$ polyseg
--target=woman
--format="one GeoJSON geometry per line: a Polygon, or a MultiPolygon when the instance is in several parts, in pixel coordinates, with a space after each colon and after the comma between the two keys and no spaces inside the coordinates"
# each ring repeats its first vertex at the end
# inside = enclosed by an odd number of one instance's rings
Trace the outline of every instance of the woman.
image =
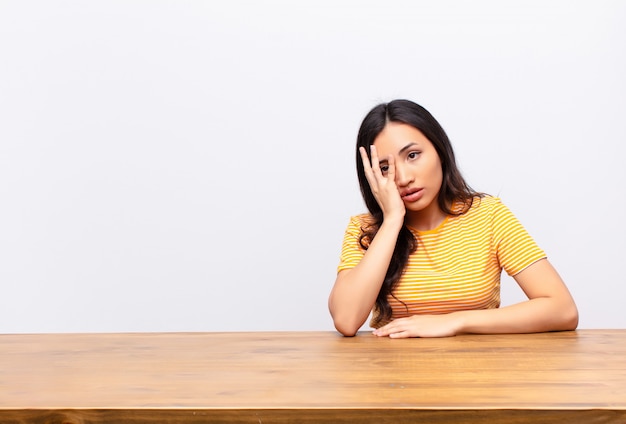
{"type": "Polygon", "coordinates": [[[442,127],[426,109],[408,100],[396,100],[377,106],[366,115],[357,136],[357,170],[361,191],[369,213],[352,217],[345,235],[337,278],[329,298],[329,307],[336,329],[345,336],[354,336],[372,311],[371,325],[375,335],[395,338],[416,337],[442,337],[465,333],[525,333],[576,329],[578,322],[577,308],[566,286],[543,252],[508,209],[499,199],[473,191],[464,180],[457,167],[450,142],[442,127]],[[514,278],[528,297],[527,301],[500,308],[500,276],[503,269],[514,278]]]}

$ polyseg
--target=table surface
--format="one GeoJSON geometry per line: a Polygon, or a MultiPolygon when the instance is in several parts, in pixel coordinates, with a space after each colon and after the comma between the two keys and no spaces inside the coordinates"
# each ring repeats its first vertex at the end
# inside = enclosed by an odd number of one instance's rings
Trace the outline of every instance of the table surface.
{"type": "Polygon", "coordinates": [[[581,330],[577,331],[520,335],[468,335],[439,339],[414,339],[394,340],[363,333],[350,339],[331,332],[169,333],[69,334],[0,334],[0,412],[19,418],[29,410],[88,410],[264,411],[417,411],[542,410],[559,411],[612,410],[613,417],[626,418],[626,330],[581,330]]]}

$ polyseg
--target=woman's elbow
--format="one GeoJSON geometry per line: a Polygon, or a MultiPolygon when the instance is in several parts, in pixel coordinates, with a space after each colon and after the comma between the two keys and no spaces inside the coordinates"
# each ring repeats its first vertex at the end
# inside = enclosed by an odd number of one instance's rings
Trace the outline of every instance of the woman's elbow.
{"type": "Polygon", "coordinates": [[[340,334],[346,337],[353,337],[357,335],[358,330],[350,329],[344,329],[338,326],[335,326],[335,327],[340,334]]]}
{"type": "Polygon", "coordinates": [[[338,332],[347,337],[351,337],[355,336],[363,323],[359,323],[353,320],[347,319],[341,319],[338,317],[333,317],[333,322],[335,327],[338,332]]]}
{"type": "Polygon", "coordinates": [[[351,337],[355,336],[360,328],[364,323],[366,318],[362,319],[359,319],[355,312],[351,312],[344,310],[347,308],[339,308],[331,295],[328,305],[330,314],[332,318],[334,326],[338,332],[347,337],[351,337]]]}
{"type": "Polygon", "coordinates": [[[567,330],[574,330],[578,327],[579,321],[579,315],[577,307],[573,304],[572,306],[566,315],[566,324],[567,330]]]}
{"type": "Polygon", "coordinates": [[[564,331],[574,330],[578,327],[579,319],[579,314],[576,306],[573,302],[565,308],[564,307],[560,316],[560,324],[558,329],[564,331]]]}

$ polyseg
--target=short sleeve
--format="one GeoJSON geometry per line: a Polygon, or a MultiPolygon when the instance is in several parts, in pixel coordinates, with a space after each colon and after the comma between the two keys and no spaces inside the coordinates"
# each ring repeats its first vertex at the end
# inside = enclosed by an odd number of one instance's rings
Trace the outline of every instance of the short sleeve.
{"type": "Polygon", "coordinates": [[[359,240],[362,232],[362,228],[364,221],[364,216],[362,215],[351,217],[350,221],[346,229],[343,240],[340,258],[340,262],[337,269],[337,272],[347,269],[354,268],[360,261],[366,251],[361,246],[359,240]]]}
{"type": "Polygon", "coordinates": [[[513,276],[517,274],[535,262],[546,257],[545,253],[536,243],[519,221],[508,208],[498,200],[494,205],[492,218],[493,232],[493,241],[499,263],[508,275],[513,276]]]}

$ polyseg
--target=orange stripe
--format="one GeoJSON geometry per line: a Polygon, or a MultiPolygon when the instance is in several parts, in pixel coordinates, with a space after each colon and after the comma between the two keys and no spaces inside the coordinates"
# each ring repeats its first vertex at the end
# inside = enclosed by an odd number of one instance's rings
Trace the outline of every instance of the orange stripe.
{"type": "MultiPolygon", "coordinates": [[[[411,314],[424,313],[446,313],[466,308],[492,308],[500,305],[500,276],[503,268],[510,275],[514,275],[536,261],[545,257],[545,253],[541,250],[508,208],[495,197],[486,197],[475,203],[470,211],[458,217],[450,217],[437,231],[423,232],[411,229],[418,242],[418,250],[411,255],[403,276],[395,292],[396,296],[408,305],[411,314]]],[[[363,256],[364,252],[358,244],[360,230],[368,216],[360,215],[351,219],[345,234],[338,271],[355,267],[363,256]]],[[[407,315],[405,306],[391,297],[389,301],[395,317],[407,315]]]]}

